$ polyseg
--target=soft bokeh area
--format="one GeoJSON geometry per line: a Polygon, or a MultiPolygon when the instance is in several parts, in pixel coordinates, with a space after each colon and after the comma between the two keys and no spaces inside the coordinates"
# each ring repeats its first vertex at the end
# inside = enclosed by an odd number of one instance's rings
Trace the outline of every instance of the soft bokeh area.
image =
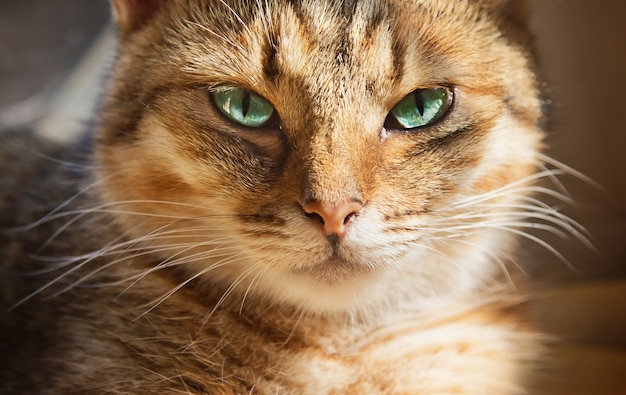
{"type": "Polygon", "coordinates": [[[532,26],[536,32],[540,59],[553,100],[554,119],[548,141],[550,155],[594,180],[598,187],[572,177],[564,177],[563,181],[576,203],[575,207],[565,210],[569,215],[582,222],[592,235],[602,255],[591,255],[585,248],[577,248],[573,243],[555,242],[574,267],[586,275],[619,276],[626,275],[626,125],[624,121],[626,100],[626,26],[624,19],[626,3],[606,0],[594,2],[579,0],[535,0],[532,26]]]}

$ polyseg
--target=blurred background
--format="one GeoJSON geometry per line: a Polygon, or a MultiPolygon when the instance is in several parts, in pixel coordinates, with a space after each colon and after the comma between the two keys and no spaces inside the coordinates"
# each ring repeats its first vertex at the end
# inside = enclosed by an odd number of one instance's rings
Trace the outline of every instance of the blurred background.
{"type": "MultiPolygon", "coordinates": [[[[553,100],[554,119],[548,140],[550,156],[581,172],[598,183],[599,188],[572,177],[564,177],[563,182],[575,201],[575,205],[564,210],[569,215],[583,224],[591,234],[601,254],[591,254],[579,244],[554,240],[554,244],[583,276],[619,277],[626,275],[626,125],[624,121],[626,100],[624,93],[626,89],[626,2],[602,0],[592,2],[583,0],[534,0],[531,26],[536,34],[540,60],[553,100]]],[[[565,269],[566,265],[550,264],[539,261],[535,271],[565,269]]]]}
{"type": "MultiPolygon", "coordinates": [[[[0,128],[13,128],[35,123],[43,117],[60,108],[59,97],[62,87],[67,87],[71,72],[75,71],[80,61],[110,19],[109,5],[107,0],[91,0],[87,1],[75,0],[22,0],[18,1],[0,0],[0,128]]],[[[83,89],[90,89],[86,80],[83,89]]],[[[77,120],[76,115],[70,122],[77,120]]]]}
{"type": "MultiPolygon", "coordinates": [[[[538,304],[537,314],[541,321],[555,330],[603,348],[606,352],[599,355],[597,349],[575,348],[565,353],[570,386],[556,385],[547,390],[549,394],[626,394],[626,178],[626,2],[610,0],[534,0],[530,24],[536,36],[540,62],[553,104],[548,143],[550,156],[594,180],[598,186],[570,175],[560,179],[575,203],[565,206],[562,211],[586,227],[599,252],[594,252],[577,241],[543,234],[537,234],[563,254],[561,259],[535,243],[529,242],[524,245],[522,261],[527,271],[540,284],[556,279],[568,284],[583,284],[574,291],[557,291],[538,304]],[[581,379],[586,373],[595,379],[581,379]]],[[[107,0],[0,0],[0,130],[34,127],[41,135],[58,140],[70,139],[83,129],[91,116],[106,67],[109,63],[114,39],[109,25],[110,13],[107,0]]]]}

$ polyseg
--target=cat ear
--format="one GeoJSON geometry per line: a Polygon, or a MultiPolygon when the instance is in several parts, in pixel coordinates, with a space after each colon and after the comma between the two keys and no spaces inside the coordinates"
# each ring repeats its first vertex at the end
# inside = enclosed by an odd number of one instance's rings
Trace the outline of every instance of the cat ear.
{"type": "Polygon", "coordinates": [[[161,9],[166,0],[110,0],[115,18],[122,33],[130,33],[140,27],[145,23],[156,13],[161,9]]]}

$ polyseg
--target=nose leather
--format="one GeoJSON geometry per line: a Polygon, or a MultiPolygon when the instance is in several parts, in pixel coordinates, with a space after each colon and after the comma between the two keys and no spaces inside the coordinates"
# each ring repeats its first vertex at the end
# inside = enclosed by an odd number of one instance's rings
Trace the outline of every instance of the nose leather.
{"type": "Polygon", "coordinates": [[[311,218],[316,219],[320,222],[322,230],[326,236],[337,236],[342,239],[345,235],[347,230],[347,226],[352,219],[358,215],[363,208],[363,204],[355,200],[350,200],[339,203],[332,203],[317,201],[309,202],[303,205],[303,209],[311,218]]]}

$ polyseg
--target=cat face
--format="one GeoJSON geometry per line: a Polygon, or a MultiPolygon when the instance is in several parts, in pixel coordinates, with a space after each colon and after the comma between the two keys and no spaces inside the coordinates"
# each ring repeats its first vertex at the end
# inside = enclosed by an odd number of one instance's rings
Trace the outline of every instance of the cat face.
{"type": "Polygon", "coordinates": [[[512,206],[523,198],[523,181],[534,173],[542,134],[536,126],[541,117],[537,88],[523,45],[525,38],[509,2],[387,1],[266,1],[143,1],[113,1],[120,25],[119,53],[103,107],[96,157],[102,198],[117,209],[116,219],[127,234],[150,247],[153,264],[178,270],[193,278],[315,311],[349,310],[392,295],[454,295],[466,292],[492,276],[500,255],[510,246],[507,222],[512,206]]]}

